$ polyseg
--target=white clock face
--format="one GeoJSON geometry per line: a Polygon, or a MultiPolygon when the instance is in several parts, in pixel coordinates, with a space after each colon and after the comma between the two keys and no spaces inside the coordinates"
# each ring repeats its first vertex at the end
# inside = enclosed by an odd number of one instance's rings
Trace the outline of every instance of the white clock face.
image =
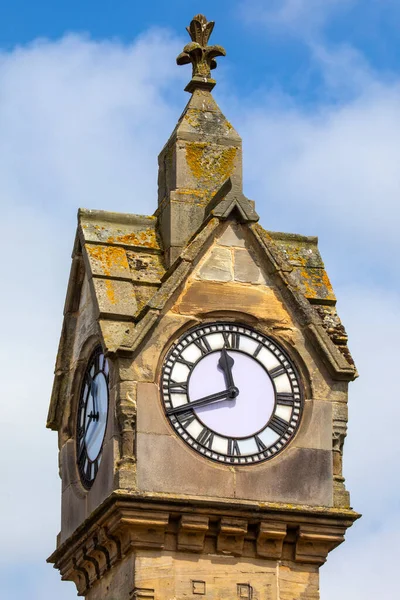
{"type": "Polygon", "coordinates": [[[271,458],[284,448],[294,435],[299,424],[303,403],[299,379],[295,368],[288,356],[274,341],[249,327],[231,323],[208,323],[187,332],[171,349],[164,362],[162,377],[162,396],[167,417],[178,434],[194,449],[211,459],[231,464],[252,464],[271,458]]]}
{"type": "Polygon", "coordinates": [[[107,422],[109,395],[108,387],[109,371],[107,360],[99,347],[93,353],[89,361],[85,374],[80,397],[77,420],[77,463],[82,482],[86,488],[90,488],[96,476],[101,460],[101,453],[107,422]]]}

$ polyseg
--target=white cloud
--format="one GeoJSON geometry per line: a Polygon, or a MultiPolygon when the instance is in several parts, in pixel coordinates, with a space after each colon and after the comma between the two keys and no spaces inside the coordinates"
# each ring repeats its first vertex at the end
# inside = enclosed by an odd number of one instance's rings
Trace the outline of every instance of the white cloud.
{"type": "Polygon", "coordinates": [[[321,29],[334,14],[354,5],[359,0],[274,0],[266,2],[262,0],[243,0],[240,6],[240,12],[248,21],[253,22],[262,23],[275,33],[282,29],[290,32],[297,37],[302,38],[316,32],[321,29]]]}

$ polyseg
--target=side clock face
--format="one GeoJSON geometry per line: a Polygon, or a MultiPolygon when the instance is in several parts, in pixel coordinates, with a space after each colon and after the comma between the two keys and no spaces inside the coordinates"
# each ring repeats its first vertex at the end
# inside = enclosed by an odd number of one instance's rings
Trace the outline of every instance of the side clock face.
{"type": "Polygon", "coordinates": [[[77,449],[77,463],[82,483],[88,489],[93,485],[101,460],[101,454],[107,421],[109,398],[109,369],[108,362],[103,353],[100,346],[93,353],[88,363],[82,384],[78,408],[76,437],[77,449]]]}
{"type": "Polygon", "coordinates": [[[303,402],[300,382],[295,367],[286,353],[276,342],[249,327],[231,323],[207,323],[184,334],[170,350],[165,359],[162,374],[162,396],[166,414],[171,424],[184,441],[201,454],[213,460],[229,464],[249,465],[270,459],[283,449],[293,437],[299,425],[303,402]]]}

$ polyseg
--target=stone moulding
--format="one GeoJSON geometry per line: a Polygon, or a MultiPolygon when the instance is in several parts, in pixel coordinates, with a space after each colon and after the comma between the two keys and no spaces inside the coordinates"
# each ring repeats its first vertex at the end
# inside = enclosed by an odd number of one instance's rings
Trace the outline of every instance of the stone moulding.
{"type": "Polygon", "coordinates": [[[278,561],[323,565],[329,552],[344,541],[345,530],[361,515],[349,510],[266,504],[217,503],[179,499],[165,499],[161,501],[153,498],[143,499],[115,494],[104,502],[78,530],[56,550],[48,560],[61,572],[62,579],[75,582],[79,595],[85,595],[105,573],[130,553],[138,549],[147,549],[197,553],[203,556],[212,555],[238,556],[278,561]]]}

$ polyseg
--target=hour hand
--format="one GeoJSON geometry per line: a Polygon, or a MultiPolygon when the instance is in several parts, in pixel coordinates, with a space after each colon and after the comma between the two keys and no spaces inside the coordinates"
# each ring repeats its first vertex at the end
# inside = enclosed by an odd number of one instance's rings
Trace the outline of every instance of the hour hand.
{"type": "Polygon", "coordinates": [[[194,408],[199,408],[223,400],[230,400],[236,398],[238,391],[236,388],[225,390],[184,404],[170,409],[167,411],[167,415],[171,415],[176,414],[183,413],[194,408]]]}
{"type": "Polygon", "coordinates": [[[94,414],[93,419],[99,420],[98,419],[99,415],[98,411],[97,400],[97,386],[96,382],[92,379],[90,381],[90,389],[93,401],[93,412],[94,414]]]}
{"type": "Polygon", "coordinates": [[[232,368],[234,364],[234,359],[228,355],[227,351],[224,347],[221,351],[221,355],[218,364],[219,368],[224,372],[225,381],[227,388],[229,397],[233,397],[232,394],[232,390],[234,389],[236,390],[233,378],[232,372],[232,368]]]}

